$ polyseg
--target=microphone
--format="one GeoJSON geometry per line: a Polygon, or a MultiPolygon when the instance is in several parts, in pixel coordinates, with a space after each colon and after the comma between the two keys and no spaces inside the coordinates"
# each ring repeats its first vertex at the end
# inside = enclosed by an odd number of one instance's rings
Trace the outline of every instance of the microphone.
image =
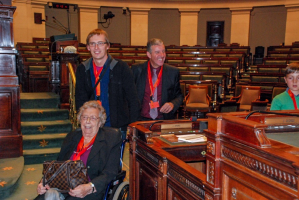
{"type": "Polygon", "coordinates": [[[43,20],[45,21],[45,25],[50,27],[59,31],[61,31],[65,33],[66,33],[66,30],[62,27],[55,23],[47,22],[49,21],[43,20]]]}
{"type": "Polygon", "coordinates": [[[66,34],[70,33],[70,30],[67,28],[58,20],[53,16],[52,18],[56,21],[53,21],[56,23],[57,21],[62,28],[63,26],[63,30],[64,29],[66,34]]]}

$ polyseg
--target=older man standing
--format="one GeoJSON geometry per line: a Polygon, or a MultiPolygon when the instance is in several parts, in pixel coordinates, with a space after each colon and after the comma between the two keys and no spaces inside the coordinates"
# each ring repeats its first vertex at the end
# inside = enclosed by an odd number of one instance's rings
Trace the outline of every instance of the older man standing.
{"type": "Polygon", "coordinates": [[[165,46],[162,40],[154,38],[147,43],[147,55],[150,60],[142,64],[134,65],[132,67],[133,72],[139,100],[141,103],[141,108],[139,120],[150,120],[171,119],[175,118],[174,114],[182,103],[183,101],[183,96],[181,92],[179,80],[179,69],[169,65],[164,64],[166,56],[165,50],[165,46]]]}

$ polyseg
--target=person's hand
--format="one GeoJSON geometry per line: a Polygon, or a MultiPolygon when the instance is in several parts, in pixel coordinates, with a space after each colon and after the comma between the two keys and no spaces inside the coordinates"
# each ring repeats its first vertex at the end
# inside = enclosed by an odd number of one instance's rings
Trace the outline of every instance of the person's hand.
{"type": "Polygon", "coordinates": [[[47,190],[50,189],[49,185],[47,185],[44,187],[41,181],[38,185],[37,189],[37,193],[40,195],[44,194],[44,192],[45,194],[47,190]]]}
{"type": "Polygon", "coordinates": [[[74,196],[72,197],[84,198],[86,195],[91,194],[93,189],[90,184],[82,184],[73,189],[70,189],[69,195],[74,196]]]}
{"type": "Polygon", "coordinates": [[[160,112],[163,113],[168,113],[172,111],[174,107],[173,103],[169,102],[166,103],[161,107],[160,112]]]}

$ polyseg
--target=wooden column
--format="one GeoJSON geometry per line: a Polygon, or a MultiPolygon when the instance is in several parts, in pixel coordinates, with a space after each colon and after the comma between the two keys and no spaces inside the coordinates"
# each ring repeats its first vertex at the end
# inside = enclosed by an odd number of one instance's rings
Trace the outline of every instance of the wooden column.
{"type": "Polygon", "coordinates": [[[50,81],[50,87],[52,91],[58,94],[60,94],[60,108],[65,109],[69,109],[69,97],[70,99],[69,90],[69,72],[67,64],[69,62],[71,63],[75,72],[79,61],[79,54],[77,53],[67,53],[59,52],[62,47],[62,49],[66,46],[74,46],[78,49],[78,41],[72,40],[70,41],[57,41],[55,47],[56,51],[55,52],[51,54],[50,81]]]}
{"type": "Polygon", "coordinates": [[[250,19],[250,15],[252,8],[232,8],[234,9],[230,9],[232,14],[231,27],[231,37],[230,42],[233,43],[239,43],[239,44],[244,46],[248,46],[249,42],[249,37],[250,19]]]}
{"type": "Polygon", "coordinates": [[[287,11],[286,27],[285,34],[285,45],[292,45],[293,42],[298,41],[299,41],[298,30],[299,32],[299,23],[298,25],[299,17],[299,4],[295,4],[297,5],[287,6],[286,5],[287,11]]]}
{"type": "Polygon", "coordinates": [[[86,7],[80,6],[79,13],[79,33],[80,31],[79,37],[81,38],[78,38],[80,42],[86,44],[86,38],[90,31],[99,27],[98,22],[98,11],[99,7],[86,7]]]}
{"type": "Polygon", "coordinates": [[[13,14],[16,8],[16,7],[2,5],[0,8],[0,29],[2,30],[0,33],[0,111],[0,158],[9,158],[22,156],[23,149],[22,148],[22,137],[20,125],[20,90],[18,81],[18,77],[16,75],[16,54],[17,52],[14,48],[13,25],[13,14]]]}
{"type": "Polygon", "coordinates": [[[180,45],[186,45],[193,46],[197,44],[197,39],[198,17],[199,9],[179,9],[180,13],[181,13],[180,28],[180,45]]]}
{"type": "Polygon", "coordinates": [[[148,37],[148,13],[150,9],[146,8],[131,8],[130,6],[131,16],[131,45],[141,45],[145,46],[147,43],[149,38],[148,37]]]}

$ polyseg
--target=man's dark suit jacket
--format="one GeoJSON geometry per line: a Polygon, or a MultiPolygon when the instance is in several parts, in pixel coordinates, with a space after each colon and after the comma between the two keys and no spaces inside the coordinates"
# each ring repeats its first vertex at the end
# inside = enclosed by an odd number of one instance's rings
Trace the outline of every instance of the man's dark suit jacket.
{"type": "MultiPolygon", "coordinates": [[[[175,117],[174,115],[177,110],[182,103],[183,101],[183,96],[181,92],[179,80],[179,69],[175,67],[165,64],[163,65],[162,80],[162,103],[159,105],[163,106],[166,102],[170,102],[173,103],[174,107],[172,111],[166,114],[163,114],[163,118],[166,119],[174,119],[175,117]]],[[[148,61],[142,64],[134,65],[133,65],[131,69],[132,69],[137,90],[139,100],[142,106],[142,103],[145,91],[145,86],[146,82],[144,82],[148,80],[147,66],[148,68],[148,61]]]]}
{"type": "MultiPolygon", "coordinates": [[[[99,197],[104,195],[107,184],[118,174],[120,163],[120,147],[122,142],[121,138],[121,134],[119,130],[114,128],[104,127],[100,128],[92,148],[89,155],[87,162],[87,168],[88,174],[97,191],[98,192],[85,196],[93,196],[97,199],[103,199],[99,197]]],[[[62,160],[60,161],[68,160],[76,149],[79,142],[82,136],[82,129],[77,129],[67,135],[63,143],[57,160],[62,160]]]]}

